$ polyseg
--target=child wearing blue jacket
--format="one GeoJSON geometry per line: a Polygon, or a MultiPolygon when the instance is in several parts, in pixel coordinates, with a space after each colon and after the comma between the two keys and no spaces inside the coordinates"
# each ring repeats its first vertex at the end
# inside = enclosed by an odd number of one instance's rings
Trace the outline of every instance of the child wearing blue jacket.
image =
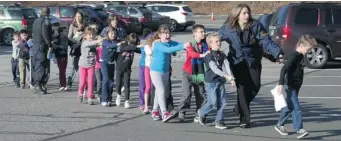
{"type": "Polygon", "coordinates": [[[167,122],[171,116],[171,113],[167,111],[166,107],[165,98],[165,94],[166,82],[167,82],[169,78],[170,62],[170,57],[172,53],[182,50],[189,46],[189,43],[184,44],[174,41],[170,40],[171,36],[170,35],[170,31],[167,25],[161,25],[158,30],[157,33],[160,38],[160,40],[158,40],[154,41],[153,46],[153,53],[152,57],[153,57],[150,68],[151,72],[150,73],[152,82],[155,87],[155,95],[154,99],[158,100],[156,101],[158,102],[154,102],[153,108],[152,115],[153,118],[158,117],[160,116],[158,111],[157,110],[160,105],[160,107],[162,115],[162,118],[163,122],[167,122]]]}

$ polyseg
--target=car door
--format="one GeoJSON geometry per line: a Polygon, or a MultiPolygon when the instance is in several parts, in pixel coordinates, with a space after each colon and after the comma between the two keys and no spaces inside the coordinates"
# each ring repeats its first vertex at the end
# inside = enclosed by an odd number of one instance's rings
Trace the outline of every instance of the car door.
{"type": "Polygon", "coordinates": [[[324,8],[325,21],[325,25],[324,27],[325,33],[328,37],[331,47],[332,57],[341,57],[341,7],[330,7],[325,9],[324,8]]]}

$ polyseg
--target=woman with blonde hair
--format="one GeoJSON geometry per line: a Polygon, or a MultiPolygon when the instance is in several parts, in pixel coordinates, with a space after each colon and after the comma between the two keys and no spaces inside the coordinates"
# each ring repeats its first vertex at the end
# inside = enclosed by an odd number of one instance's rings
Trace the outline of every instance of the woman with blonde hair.
{"type": "Polygon", "coordinates": [[[235,113],[239,116],[240,120],[240,128],[250,128],[250,104],[257,94],[261,86],[261,74],[262,66],[261,61],[262,57],[263,49],[270,53],[273,57],[279,60],[282,55],[280,47],[274,41],[273,42],[263,26],[257,21],[253,19],[251,14],[251,10],[249,6],[245,4],[238,4],[232,11],[230,15],[222,27],[218,31],[221,35],[223,41],[226,41],[229,45],[229,50],[228,54],[229,62],[231,62],[231,69],[236,79],[237,93],[237,103],[233,109],[235,113]]]}

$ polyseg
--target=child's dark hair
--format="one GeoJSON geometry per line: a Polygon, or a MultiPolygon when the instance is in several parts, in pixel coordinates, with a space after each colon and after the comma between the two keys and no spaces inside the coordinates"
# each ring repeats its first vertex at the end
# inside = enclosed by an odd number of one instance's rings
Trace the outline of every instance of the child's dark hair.
{"type": "Polygon", "coordinates": [[[109,36],[108,36],[110,32],[113,32],[115,35],[115,39],[117,39],[118,33],[117,34],[117,29],[113,27],[107,27],[109,28],[107,32],[106,38],[109,40],[109,36]]]}
{"type": "Polygon", "coordinates": [[[19,31],[15,31],[13,34],[13,36],[20,36],[20,32],[19,31]]]}
{"type": "Polygon", "coordinates": [[[28,31],[24,29],[21,29],[20,32],[20,34],[28,34],[28,31]]]}
{"type": "Polygon", "coordinates": [[[96,34],[96,30],[95,29],[88,26],[89,27],[86,27],[84,31],[84,35],[90,35],[88,34],[92,35],[95,35],[96,34]]]}
{"type": "Polygon", "coordinates": [[[138,38],[136,33],[130,33],[126,38],[126,42],[129,44],[137,45],[138,43],[138,38]]]}
{"type": "Polygon", "coordinates": [[[66,27],[58,27],[58,29],[57,30],[59,34],[63,33],[63,32],[65,28],[66,27]]]}
{"type": "Polygon", "coordinates": [[[205,30],[205,27],[204,26],[200,24],[197,24],[192,27],[192,32],[194,32],[198,29],[202,29],[205,30]]]}

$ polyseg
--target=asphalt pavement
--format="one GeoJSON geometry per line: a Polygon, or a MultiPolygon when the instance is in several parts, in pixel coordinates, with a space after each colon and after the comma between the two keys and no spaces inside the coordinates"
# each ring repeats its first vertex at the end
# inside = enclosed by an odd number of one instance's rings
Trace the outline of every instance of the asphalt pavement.
{"type": "MultiPolygon", "coordinates": [[[[106,141],[110,140],[117,141],[174,141],[178,140],[187,141],[219,141],[223,140],[236,141],[244,141],[248,140],[257,141],[277,141],[284,140],[286,141],[297,140],[294,133],[288,136],[281,136],[273,128],[280,113],[275,112],[273,101],[270,91],[276,84],[278,80],[280,70],[283,65],[272,63],[263,58],[262,83],[262,87],[256,98],[251,105],[252,119],[252,128],[248,129],[240,129],[238,126],[238,117],[231,111],[236,101],[236,97],[235,88],[227,87],[227,92],[229,93],[227,105],[225,112],[225,119],[228,129],[224,130],[215,129],[213,123],[203,126],[192,122],[195,106],[191,107],[193,111],[188,116],[185,123],[179,123],[176,118],[168,123],[163,123],[160,121],[153,121],[149,115],[145,115],[137,108],[138,104],[138,77],[137,66],[140,56],[136,55],[133,67],[131,87],[131,101],[133,109],[125,109],[122,107],[103,107],[99,105],[90,106],[85,104],[81,104],[76,100],[77,88],[73,88],[66,92],[60,92],[58,89],[58,70],[56,64],[51,64],[51,76],[48,86],[48,95],[39,95],[35,94],[29,89],[18,89],[13,87],[10,63],[11,47],[0,47],[0,95],[0,141],[7,141],[106,141]]],[[[305,69],[306,76],[301,90],[299,96],[301,103],[304,124],[304,128],[311,133],[303,140],[312,140],[341,141],[341,103],[341,77],[340,64],[332,64],[326,69],[305,69]]],[[[177,57],[173,57],[172,65],[175,70],[172,77],[173,95],[175,98],[175,105],[178,105],[181,94],[181,71],[185,56],[183,50],[177,57]]],[[[213,21],[208,18],[196,18],[197,23],[201,23],[205,25],[209,31],[216,31],[224,21],[224,18],[213,21]]],[[[182,33],[174,33],[172,38],[177,41],[183,42],[192,40],[190,29],[182,33]]],[[[291,133],[292,129],[291,119],[286,126],[291,133]]],[[[213,112],[210,117],[211,122],[215,115],[213,112]]],[[[68,65],[68,75],[72,66],[68,65]]],[[[224,50],[228,50],[224,42],[224,50]]],[[[195,104],[194,97],[191,103],[195,104]]],[[[71,64],[71,58],[68,63],[71,64]]]]}

